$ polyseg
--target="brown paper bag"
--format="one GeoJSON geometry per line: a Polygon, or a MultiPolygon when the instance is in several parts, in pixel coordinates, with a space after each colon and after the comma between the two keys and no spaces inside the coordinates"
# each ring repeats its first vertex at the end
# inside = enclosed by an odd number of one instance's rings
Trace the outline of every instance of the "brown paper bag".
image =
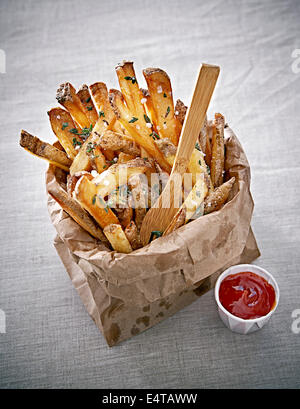
{"type": "MultiPolygon", "coordinates": [[[[201,295],[213,287],[219,274],[231,265],[251,262],[260,255],[250,224],[254,205],[250,191],[250,168],[245,154],[237,138],[228,126],[225,130],[226,159],[225,164],[226,175],[230,177],[235,176],[236,181],[229,200],[220,210],[196,219],[167,236],[158,238],[145,247],[128,254],[123,254],[108,250],[102,243],[95,239],[83,229],[49,196],[48,207],[52,222],[57,231],[54,245],[65,266],[68,273],[87,310],[103,334],[110,347],[149,328],[194,301],[201,295]]],[[[47,192],[61,189],[54,166],[50,166],[46,176],[47,192]]]]}

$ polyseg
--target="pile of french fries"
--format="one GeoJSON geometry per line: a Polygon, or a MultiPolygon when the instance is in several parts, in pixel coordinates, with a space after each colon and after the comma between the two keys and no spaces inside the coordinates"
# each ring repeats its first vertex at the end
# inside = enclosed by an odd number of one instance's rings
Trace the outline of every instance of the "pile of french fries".
{"type": "MultiPolygon", "coordinates": [[[[157,200],[168,179],[174,160],[187,108],[179,99],[174,106],[171,82],[166,72],[157,68],[149,68],[142,70],[148,89],[140,89],[132,62],[125,61],[115,68],[121,90],[110,89],[102,82],[82,86],[78,91],[69,83],[61,84],[57,91],[57,100],[63,106],[51,109],[48,113],[52,129],[57,138],[56,142],[52,145],[22,130],[20,144],[26,150],[39,157],[45,159],[66,176],[66,190],[49,193],[73,219],[93,236],[117,252],[129,253],[141,247],[140,231],[146,212],[157,200]]],[[[227,180],[224,168],[224,136],[225,118],[217,112],[213,121],[205,120],[187,170],[190,180],[187,188],[185,183],[182,190],[182,202],[178,207],[178,212],[165,232],[152,231],[151,240],[170,233],[194,219],[220,209],[227,200],[234,183],[234,178],[227,180]]]]}

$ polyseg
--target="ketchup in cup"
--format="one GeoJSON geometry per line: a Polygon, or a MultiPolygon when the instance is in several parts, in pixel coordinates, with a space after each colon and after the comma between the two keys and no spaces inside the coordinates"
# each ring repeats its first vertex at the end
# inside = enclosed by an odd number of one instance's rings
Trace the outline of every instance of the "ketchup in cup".
{"type": "Polygon", "coordinates": [[[273,286],[267,282],[267,280],[261,276],[252,272],[245,271],[226,276],[222,281],[219,288],[219,300],[225,309],[235,316],[246,320],[249,319],[253,319],[265,316],[276,306],[276,294],[273,286]]]}

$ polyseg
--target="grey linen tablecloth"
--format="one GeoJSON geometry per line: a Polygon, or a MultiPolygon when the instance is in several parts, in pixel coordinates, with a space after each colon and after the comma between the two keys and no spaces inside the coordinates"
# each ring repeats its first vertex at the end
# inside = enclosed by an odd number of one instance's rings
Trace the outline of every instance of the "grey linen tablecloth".
{"type": "Polygon", "coordinates": [[[299,115],[300,97],[300,1],[294,1],[123,1],[0,1],[0,47],[1,195],[0,206],[1,212],[0,339],[0,388],[144,388],[149,387],[168,388],[272,388],[300,386],[300,324],[296,320],[300,315],[299,191],[300,187],[300,119],[299,115]],[[256,263],[270,271],[277,279],[281,292],[280,304],[269,324],[260,331],[247,336],[232,333],[224,327],[218,316],[212,290],[196,302],[162,323],[118,346],[110,349],[86,312],[53,247],[54,231],[47,212],[44,176],[47,165],[18,148],[19,133],[22,128],[50,142],[54,141],[46,111],[57,105],[54,94],[59,83],[70,80],[76,87],[98,81],[105,81],[109,87],[118,87],[114,66],[123,59],[133,59],[138,77],[142,85],[141,68],[157,66],[166,70],[171,76],[175,98],[181,97],[188,105],[199,62],[219,64],[222,72],[208,113],[222,112],[242,143],[252,168],[252,191],[256,207],[252,224],[262,255],[256,263]]]}

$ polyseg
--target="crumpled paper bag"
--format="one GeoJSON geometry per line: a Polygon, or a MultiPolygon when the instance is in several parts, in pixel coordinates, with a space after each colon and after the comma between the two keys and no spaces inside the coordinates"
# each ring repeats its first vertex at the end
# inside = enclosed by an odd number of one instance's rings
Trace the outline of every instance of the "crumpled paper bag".
{"type": "MultiPolygon", "coordinates": [[[[54,245],[68,273],[88,312],[104,336],[110,347],[149,328],[192,302],[205,292],[213,287],[219,274],[231,265],[251,262],[260,255],[250,224],[254,205],[250,191],[250,168],[245,154],[237,138],[228,126],[225,130],[225,143],[226,149],[225,170],[228,178],[235,176],[236,181],[228,201],[220,210],[196,219],[167,236],[158,238],[145,247],[128,254],[123,254],[111,251],[79,226],[49,195],[48,208],[52,222],[57,232],[54,245]]],[[[48,192],[59,188],[55,168],[50,166],[46,174],[46,186],[48,192]]]]}

